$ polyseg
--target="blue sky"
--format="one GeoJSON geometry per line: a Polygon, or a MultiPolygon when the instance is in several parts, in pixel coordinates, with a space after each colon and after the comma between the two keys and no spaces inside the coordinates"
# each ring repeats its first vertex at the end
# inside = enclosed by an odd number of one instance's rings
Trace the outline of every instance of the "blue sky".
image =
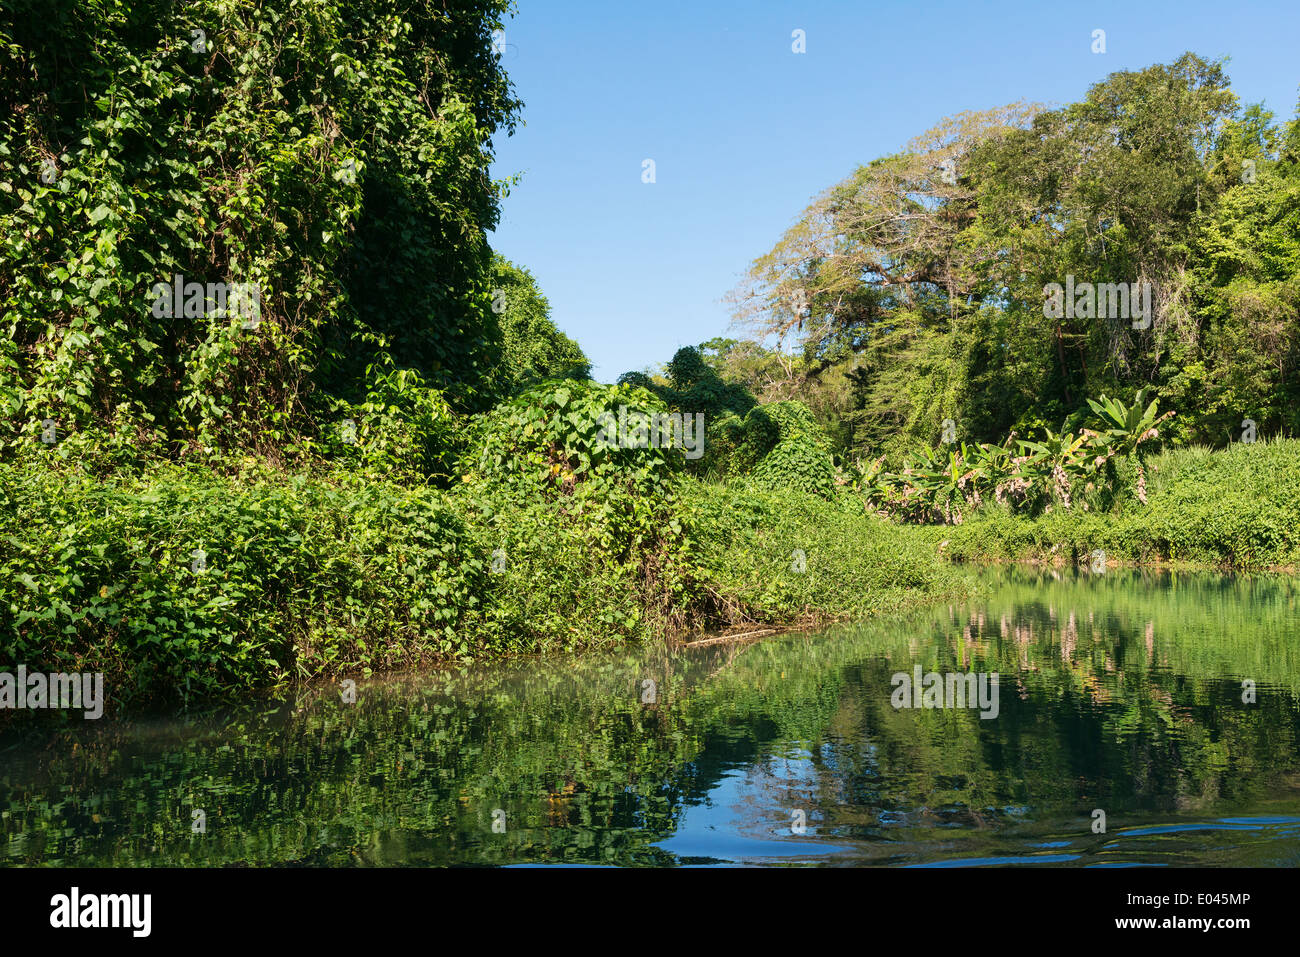
{"type": "Polygon", "coordinates": [[[522,176],[505,201],[492,246],[535,274],[559,327],[582,344],[600,381],[669,360],[676,348],[726,334],[738,337],[723,299],[755,257],[767,251],[816,194],[871,159],[894,151],[947,115],[1019,101],[1074,102],[1107,73],[1171,61],[1187,49],[1211,60],[1226,56],[1234,90],[1246,103],[1263,101],[1282,120],[1293,116],[1300,82],[1300,3],[1145,2],[1027,3],[746,0],[519,0],[519,14],[506,25],[504,64],[524,105],[524,123],[513,137],[497,137],[494,177],[522,176]],[[791,52],[793,30],[806,31],[806,54],[791,52]],[[1106,30],[1106,54],[1092,53],[1094,29],[1106,30]],[[655,160],[656,183],[642,183],[642,161],[655,160]]]}

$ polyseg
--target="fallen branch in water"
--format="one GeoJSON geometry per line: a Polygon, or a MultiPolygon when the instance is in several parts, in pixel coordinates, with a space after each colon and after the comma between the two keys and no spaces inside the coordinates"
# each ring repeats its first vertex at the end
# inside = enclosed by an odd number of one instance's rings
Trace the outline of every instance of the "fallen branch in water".
{"type": "Polygon", "coordinates": [[[764,636],[777,633],[778,629],[772,628],[738,634],[722,635],[696,641],[683,643],[680,647],[697,647],[725,642],[735,641],[746,638],[764,636]]]}

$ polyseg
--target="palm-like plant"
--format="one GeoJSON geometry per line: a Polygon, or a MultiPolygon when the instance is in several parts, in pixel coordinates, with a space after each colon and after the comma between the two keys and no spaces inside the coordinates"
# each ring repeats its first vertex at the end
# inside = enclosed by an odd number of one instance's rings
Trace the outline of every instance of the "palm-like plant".
{"type": "Polygon", "coordinates": [[[1021,475],[1043,483],[1049,496],[1057,500],[1067,509],[1071,507],[1071,490],[1073,479],[1085,473],[1085,453],[1088,443],[1088,436],[1081,434],[1077,436],[1073,432],[1055,433],[1047,428],[1045,438],[1039,442],[1028,441],[1020,443],[1028,455],[1028,460],[1021,470],[1021,475]]]}
{"type": "Polygon", "coordinates": [[[1128,405],[1117,399],[1111,399],[1103,395],[1099,401],[1087,400],[1102,427],[1100,438],[1108,443],[1108,451],[1132,457],[1137,475],[1135,491],[1137,498],[1145,505],[1147,501],[1145,472],[1141,447],[1146,442],[1159,436],[1159,424],[1173,416],[1173,410],[1157,416],[1158,399],[1154,399],[1144,407],[1148,389],[1143,387],[1136,395],[1132,404],[1128,405]]]}
{"type": "Polygon", "coordinates": [[[980,496],[977,488],[979,468],[971,468],[968,461],[974,450],[963,442],[956,450],[945,451],[922,448],[906,459],[903,477],[906,484],[904,496],[904,508],[909,518],[924,520],[933,516],[941,516],[945,523],[960,524],[965,506],[979,504],[980,496]]]}
{"type": "Polygon", "coordinates": [[[1147,402],[1147,388],[1139,391],[1131,404],[1103,395],[1098,401],[1088,400],[1095,428],[1080,427],[1087,412],[1074,414],[1057,433],[1048,428],[1040,441],[1018,440],[1013,432],[1003,444],[958,445],[954,450],[922,447],[905,456],[901,473],[882,472],[883,456],[862,472],[860,486],[870,506],[908,521],[961,523],[966,507],[978,507],[986,496],[1019,508],[1032,509],[1055,501],[1071,509],[1074,490],[1082,482],[1087,493],[1098,492],[1104,501],[1125,485],[1116,469],[1116,458],[1132,458],[1137,474],[1136,494],[1140,501],[1146,502],[1142,446],[1159,435],[1158,426],[1175,413],[1158,414],[1158,401],[1147,402]]]}
{"type": "Polygon", "coordinates": [[[1158,437],[1158,425],[1175,414],[1172,410],[1158,416],[1158,397],[1144,407],[1149,388],[1142,388],[1136,395],[1131,405],[1102,395],[1099,401],[1090,399],[1088,403],[1100,425],[1099,435],[1119,454],[1137,456],[1139,447],[1145,442],[1158,437]]]}
{"type": "Polygon", "coordinates": [[[893,485],[888,474],[883,471],[883,466],[886,457],[882,455],[866,466],[860,468],[859,488],[865,496],[869,507],[882,510],[889,508],[893,485]]]}

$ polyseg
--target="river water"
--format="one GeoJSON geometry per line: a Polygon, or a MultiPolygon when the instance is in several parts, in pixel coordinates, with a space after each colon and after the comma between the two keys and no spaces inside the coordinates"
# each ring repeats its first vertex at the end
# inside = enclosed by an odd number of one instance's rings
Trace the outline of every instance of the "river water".
{"type": "Polygon", "coordinates": [[[357,684],[354,704],[332,685],[283,701],[260,701],[186,715],[8,727],[0,743],[0,862],[9,865],[614,865],[949,866],[1300,865],[1300,580],[1283,576],[1241,577],[1112,569],[1102,575],[1014,568],[982,570],[979,599],[863,624],[700,648],[637,647],[619,653],[537,660],[357,684]],[[998,674],[996,707],[895,708],[895,674],[912,674],[998,674]]]}

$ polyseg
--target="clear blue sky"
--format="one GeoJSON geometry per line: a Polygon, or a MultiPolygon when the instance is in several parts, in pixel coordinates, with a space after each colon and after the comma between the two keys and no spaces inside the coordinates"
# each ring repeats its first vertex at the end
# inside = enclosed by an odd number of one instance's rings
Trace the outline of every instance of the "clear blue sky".
{"type": "Polygon", "coordinates": [[[768,250],[816,194],[874,157],[895,151],[946,115],[1023,100],[1062,104],[1082,98],[1089,86],[1113,71],[1169,62],[1188,49],[1210,60],[1228,55],[1233,88],[1245,103],[1263,101],[1281,120],[1293,117],[1300,76],[1300,2],[1209,2],[1031,3],[732,0],[519,0],[519,14],[506,25],[504,64],[524,105],[524,124],[513,137],[498,136],[493,176],[523,175],[506,200],[493,247],[535,274],[559,327],[582,344],[600,381],[668,360],[677,348],[729,333],[730,313],[722,299],[755,257],[768,250]],[[1106,30],[1106,54],[1091,53],[1093,29],[1106,30]],[[657,183],[642,183],[642,160],[655,160],[657,183]],[[805,30],[807,53],[793,54],[791,33],[805,30]]]}

